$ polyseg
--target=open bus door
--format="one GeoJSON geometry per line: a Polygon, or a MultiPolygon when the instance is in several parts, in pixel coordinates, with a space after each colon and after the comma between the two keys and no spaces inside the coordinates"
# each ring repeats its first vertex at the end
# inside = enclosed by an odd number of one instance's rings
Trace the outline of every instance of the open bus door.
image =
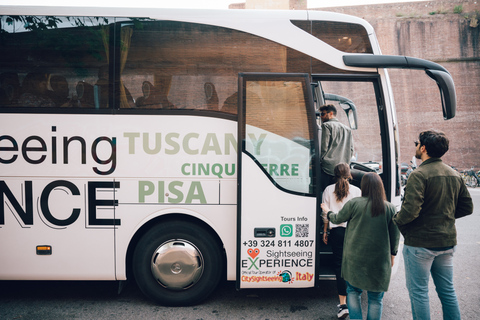
{"type": "Polygon", "coordinates": [[[237,257],[237,288],[262,288],[315,287],[316,277],[317,210],[318,210],[316,181],[318,157],[315,149],[318,144],[317,130],[309,78],[308,74],[257,74],[245,73],[239,75],[238,174],[237,257]]]}

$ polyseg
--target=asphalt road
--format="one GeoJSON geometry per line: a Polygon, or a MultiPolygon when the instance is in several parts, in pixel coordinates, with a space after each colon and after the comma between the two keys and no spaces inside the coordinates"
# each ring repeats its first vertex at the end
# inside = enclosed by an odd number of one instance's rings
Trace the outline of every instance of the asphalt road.
{"type": "MultiPolygon", "coordinates": [[[[225,283],[206,301],[197,306],[172,308],[155,305],[143,296],[134,283],[130,283],[118,294],[118,284],[114,282],[68,282],[0,281],[0,319],[8,320],[19,319],[137,319],[293,319],[336,319],[337,296],[334,281],[323,281],[320,289],[291,289],[287,290],[275,289],[249,290],[236,291],[234,283],[225,283]]],[[[458,240],[457,251],[455,255],[454,279],[463,319],[479,319],[477,308],[480,304],[480,189],[470,189],[475,207],[474,215],[457,220],[458,240]]],[[[403,261],[400,255],[397,260],[389,291],[385,294],[383,316],[385,320],[411,319],[410,304],[405,284],[403,261]]],[[[430,288],[430,299],[432,319],[442,319],[441,306],[431,281],[430,288]]]]}

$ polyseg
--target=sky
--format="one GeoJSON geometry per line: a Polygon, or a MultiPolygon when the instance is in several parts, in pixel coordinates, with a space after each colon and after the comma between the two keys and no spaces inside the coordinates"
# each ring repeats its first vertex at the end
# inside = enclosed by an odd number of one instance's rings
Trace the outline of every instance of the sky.
{"type": "MultiPolygon", "coordinates": [[[[228,6],[233,3],[241,3],[246,1],[244,0],[143,0],[139,1],[131,0],[71,0],[67,1],[63,0],[0,0],[0,5],[60,5],[99,6],[134,7],[134,6],[164,8],[187,8],[218,9],[228,9],[228,6]]],[[[334,0],[307,0],[307,8],[316,8],[338,6],[345,6],[371,4],[382,3],[411,2],[423,0],[334,0]]]]}

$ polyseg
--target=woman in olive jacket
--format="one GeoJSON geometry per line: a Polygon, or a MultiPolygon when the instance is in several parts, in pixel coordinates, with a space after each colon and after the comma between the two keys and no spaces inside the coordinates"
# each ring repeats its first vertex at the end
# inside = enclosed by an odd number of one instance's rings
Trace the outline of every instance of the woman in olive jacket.
{"type": "Polygon", "coordinates": [[[345,235],[342,268],[342,277],[347,281],[347,302],[350,313],[350,319],[362,319],[360,296],[363,290],[368,291],[369,302],[367,319],[380,319],[383,307],[382,301],[384,293],[388,290],[394,258],[397,252],[400,234],[392,219],[396,211],[395,206],[387,202],[382,181],[379,175],[375,173],[366,173],[362,179],[361,184],[362,197],[355,198],[347,202],[338,214],[330,211],[327,205],[321,204],[325,219],[337,224],[348,221],[345,235]]]}

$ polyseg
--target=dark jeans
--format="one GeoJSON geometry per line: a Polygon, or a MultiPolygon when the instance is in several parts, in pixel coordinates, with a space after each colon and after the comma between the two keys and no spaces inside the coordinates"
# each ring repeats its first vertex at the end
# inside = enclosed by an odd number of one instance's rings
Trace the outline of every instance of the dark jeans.
{"type": "Polygon", "coordinates": [[[333,255],[333,260],[334,270],[336,277],[337,290],[339,295],[347,296],[346,288],[346,284],[345,280],[341,276],[341,269],[343,252],[343,248],[345,233],[346,228],[342,227],[337,227],[330,230],[329,243],[331,244],[333,255]]]}

